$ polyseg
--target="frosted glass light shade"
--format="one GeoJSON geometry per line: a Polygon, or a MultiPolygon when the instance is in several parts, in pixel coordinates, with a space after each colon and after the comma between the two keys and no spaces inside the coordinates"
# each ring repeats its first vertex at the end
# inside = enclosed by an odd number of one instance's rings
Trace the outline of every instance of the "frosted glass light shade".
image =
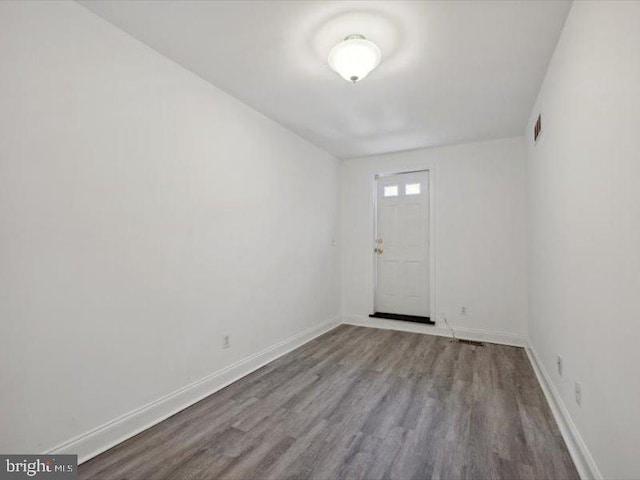
{"type": "Polygon", "coordinates": [[[361,80],[377,67],[381,59],[381,52],[378,46],[361,35],[350,35],[333,47],[329,55],[328,60],[330,67],[346,80],[350,82],[355,83],[361,80]]]}

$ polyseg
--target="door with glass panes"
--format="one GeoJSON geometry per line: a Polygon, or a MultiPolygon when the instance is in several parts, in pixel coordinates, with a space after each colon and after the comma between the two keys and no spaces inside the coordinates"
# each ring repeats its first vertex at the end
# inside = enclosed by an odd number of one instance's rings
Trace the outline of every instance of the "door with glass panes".
{"type": "Polygon", "coordinates": [[[376,259],[376,277],[375,308],[377,312],[427,317],[430,317],[429,279],[429,214],[428,171],[422,171],[377,177],[376,234],[374,252],[376,259]]]}

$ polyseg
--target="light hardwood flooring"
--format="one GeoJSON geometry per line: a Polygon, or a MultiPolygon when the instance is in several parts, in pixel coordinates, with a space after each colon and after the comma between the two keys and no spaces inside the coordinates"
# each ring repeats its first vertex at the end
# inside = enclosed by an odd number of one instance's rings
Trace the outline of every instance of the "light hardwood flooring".
{"type": "Polygon", "coordinates": [[[489,344],[481,347],[452,342],[447,338],[420,334],[342,325],[80,466],[79,479],[175,480],[208,479],[476,479],[579,479],[577,473],[523,348],[489,344]]]}

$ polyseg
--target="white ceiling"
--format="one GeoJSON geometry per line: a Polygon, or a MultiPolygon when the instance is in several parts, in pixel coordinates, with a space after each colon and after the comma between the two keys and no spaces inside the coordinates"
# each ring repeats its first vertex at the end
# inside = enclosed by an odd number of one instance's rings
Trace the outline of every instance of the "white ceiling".
{"type": "Polygon", "coordinates": [[[435,1],[425,2],[377,1],[146,1],[80,0],[86,7],[165,55],[322,148],[343,158],[522,134],[528,116],[570,6],[569,1],[435,1]],[[384,55],[379,67],[357,85],[349,84],[329,68],[326,59],[331,47],[347,35],[359,32],[379,45],[384,55]]]}

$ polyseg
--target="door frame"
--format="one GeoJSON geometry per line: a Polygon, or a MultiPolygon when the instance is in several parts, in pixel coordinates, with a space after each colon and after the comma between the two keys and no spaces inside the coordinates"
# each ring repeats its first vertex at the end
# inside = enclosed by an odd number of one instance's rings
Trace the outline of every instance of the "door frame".
{"type": "Polygon", "coordinates": [[[378,181],[383,178],[396,175],[427,172],[428,202],[427,210],[429,217],[429,234],[427,237],[427,243],[429,263],[429,319],[435,322],[438,315],[436,291],[436,280],[435,213],[435,196],[434,181],[435,173],[433,167],[424,167],[426,168],[408,169],[403,169],[377,173],[373,176],[372,189],[373,213],[373,228],[371,240],[371,250],[373,270],[373,291],[371,309],[371,314],[375,313],[378,277],[378,267],[377,256],[374,250],[376,246],[375,240],[377,239],[378,227],[378,181]]]}

